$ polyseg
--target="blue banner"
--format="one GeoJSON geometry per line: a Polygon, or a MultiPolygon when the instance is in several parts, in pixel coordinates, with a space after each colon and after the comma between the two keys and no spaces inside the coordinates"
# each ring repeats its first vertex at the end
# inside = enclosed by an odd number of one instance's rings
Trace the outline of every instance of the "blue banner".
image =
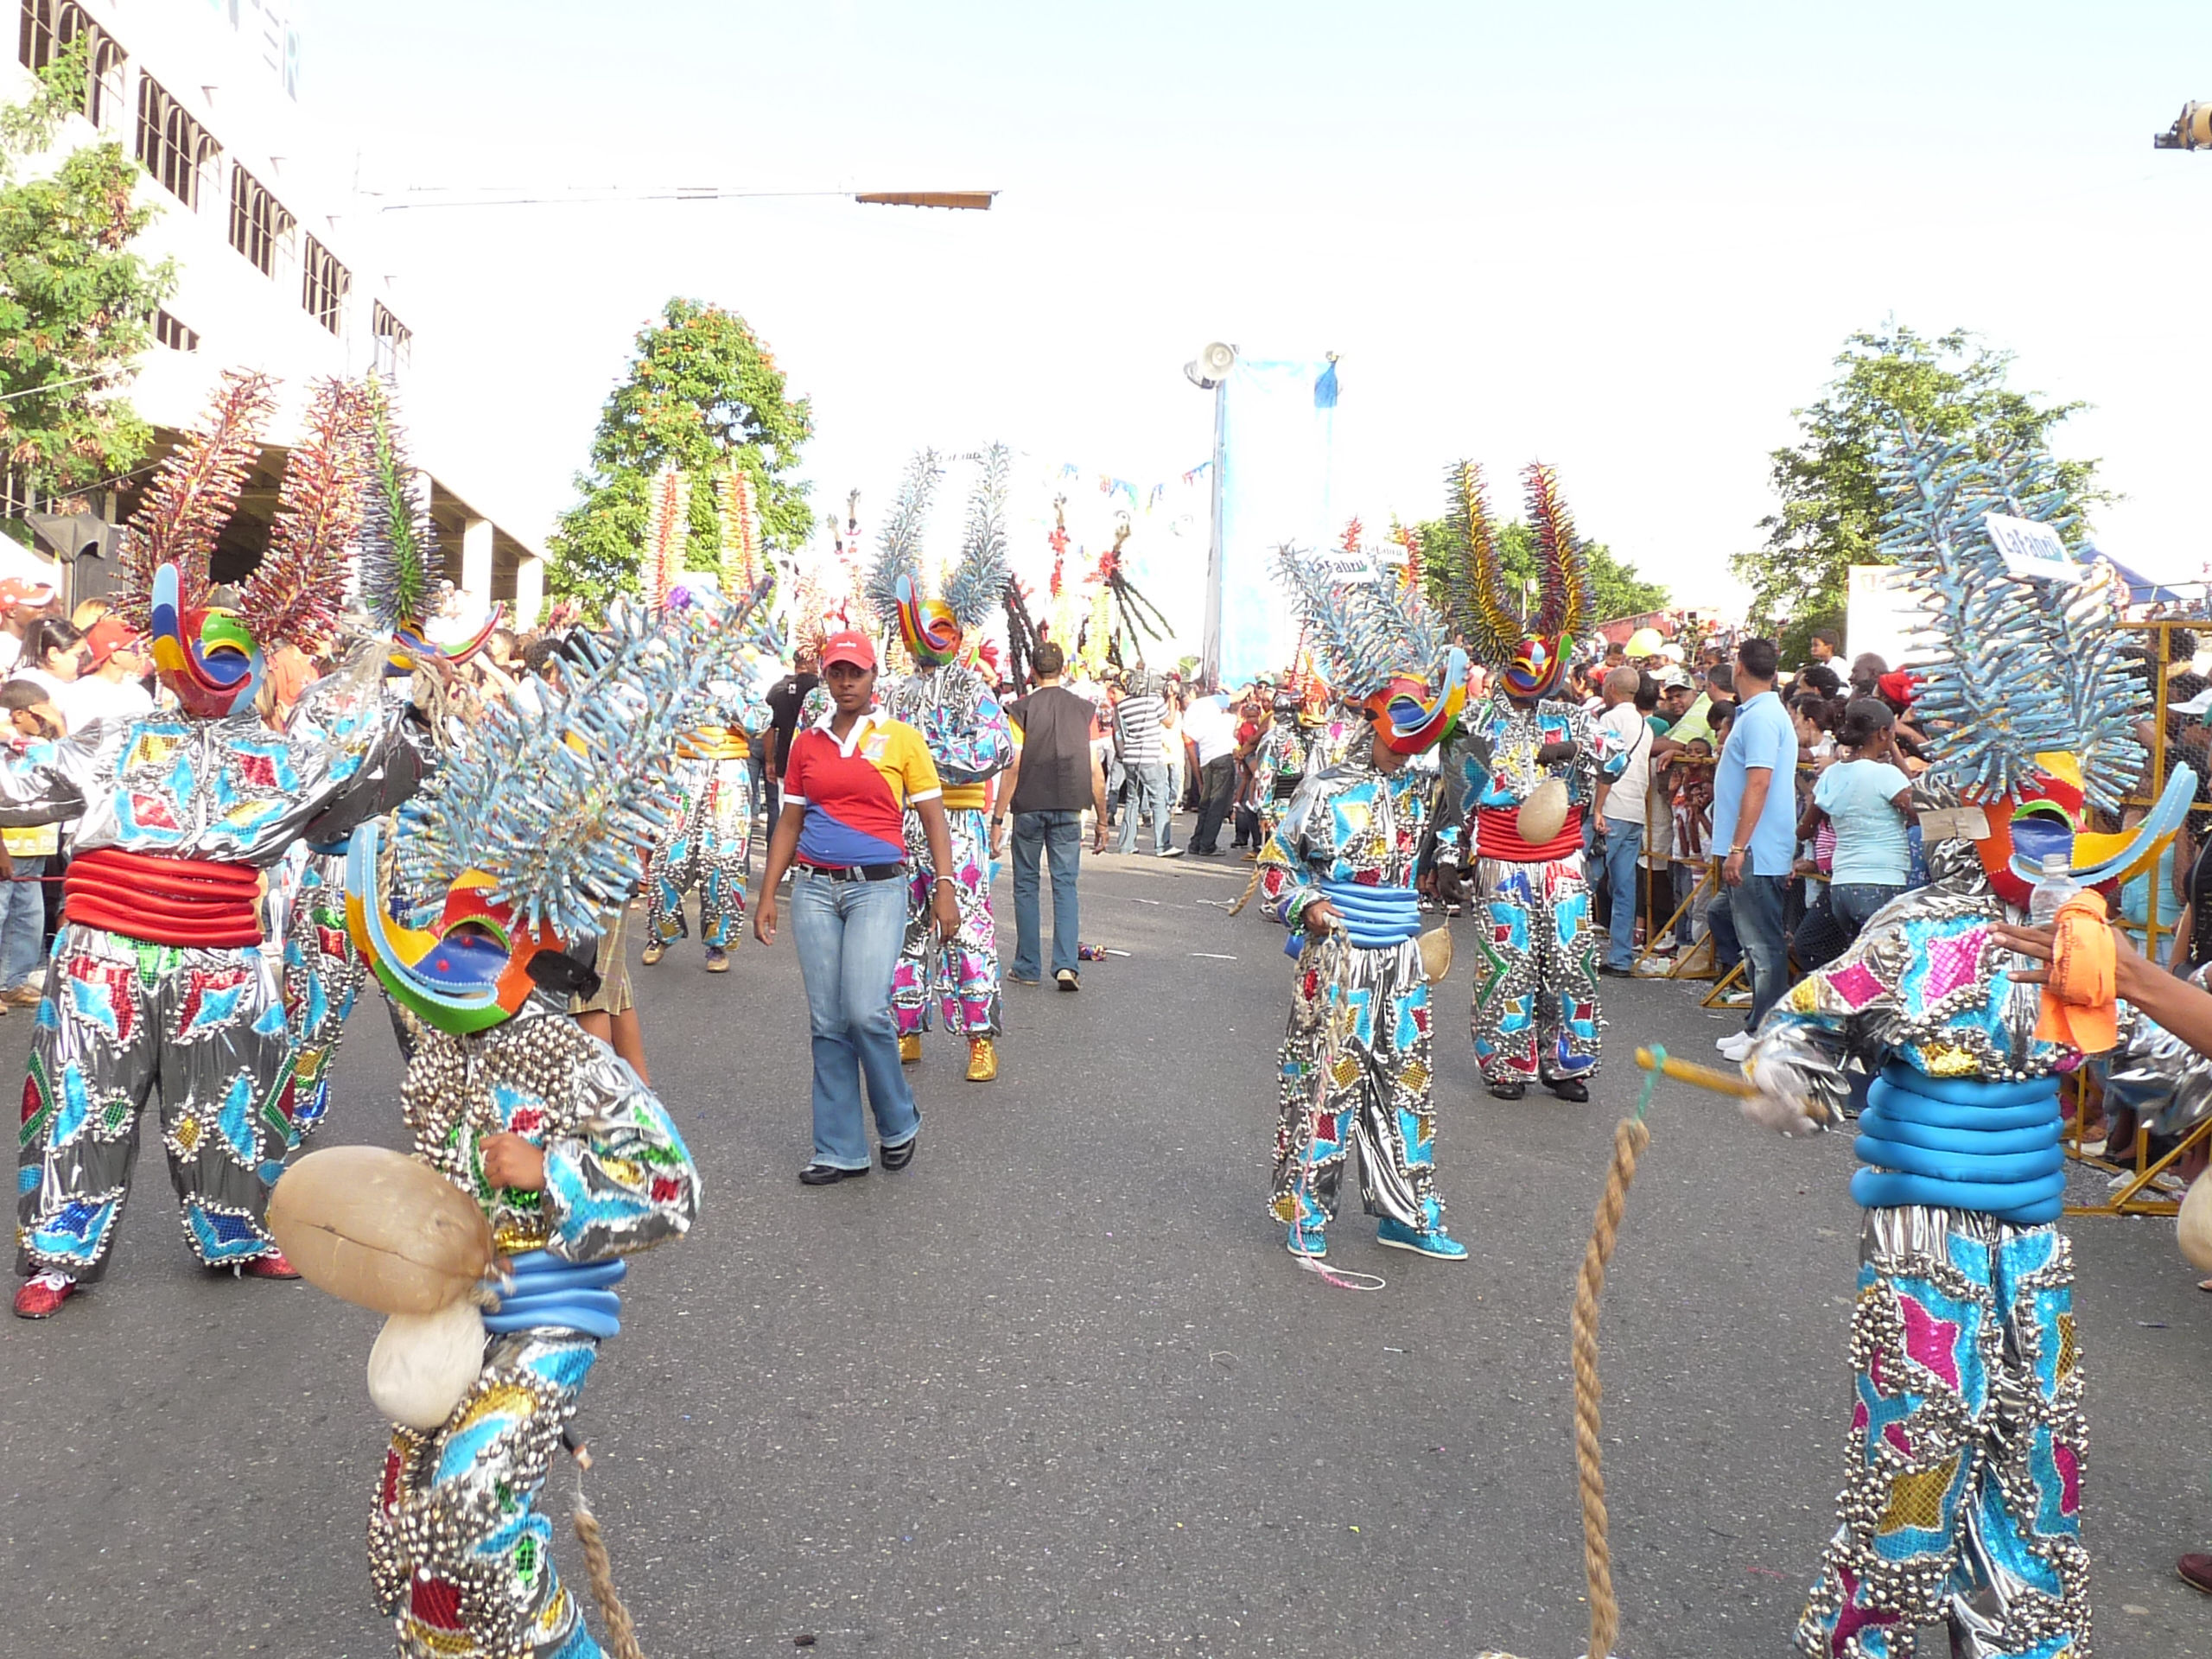
{"type": "Polygon", "coordinates": [[[1305,360],[1254,359],[1239,355],[1223,387],[1220,494],[1220,563],[1217,649],[1207,654],[1219,664],[1220,683],[1232,689],[1262,672],[1278,672],[1290,666],[1298,643],[1298,625],[1286,590],[1275,576],[1276,549],[1283,543],[1314,550],[1334,543],[1332,509],[1333,429],[1339,391],[1337,364],[1325,359],[1305,360]]]}

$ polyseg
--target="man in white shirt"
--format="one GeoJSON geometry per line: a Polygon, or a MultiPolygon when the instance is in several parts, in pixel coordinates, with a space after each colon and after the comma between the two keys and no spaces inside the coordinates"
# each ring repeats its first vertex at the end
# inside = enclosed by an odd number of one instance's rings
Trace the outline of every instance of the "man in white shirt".
{"type": "Polygon", "coordinates": [[[1609,781],[1600,775],[1595,790],[1595,804],[1602,838],[1601,851],[1609,885],[1610,939],[1599,971],[1611,976],[1631,976],[1634,961],[1633,928],[1639,899],[1638,862],[1643,842],[1651,753],[1651,733],[1635,702],[1642,676],[1638,670],[1624,666],[1609,671],[1603,682],[1602,710],[1597,723],[1628,757],[1620,776],[1609,781]]]}
{"type": "Polygon", "coordinates": [[[1217,854],[1219,831],[1231,808],[1236,785],[1236,721],[1229,708],[1226,695],[1217,691],[1198,698],[1184,715],[1184,735],[1196,746],[1200,771],[1198,817],[1189,847],[1192,854],[1205,855],[1217,854]]]}
{"type": "Polygon", "coordinates": [[[155,701],[143,682],[152,665],[141,640],[118,618],[110,615],[92,626],[85,637],[89,664],[78,679],[62,687],[58,696],[59,705],[71,732],[79,731],[97,720],[129,721],[153,714],[155,701]]]}

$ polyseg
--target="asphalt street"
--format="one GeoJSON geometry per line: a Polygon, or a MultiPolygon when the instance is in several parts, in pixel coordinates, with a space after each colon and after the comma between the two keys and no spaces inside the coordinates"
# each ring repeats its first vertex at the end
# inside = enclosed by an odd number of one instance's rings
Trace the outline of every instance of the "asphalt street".
{"type": "MultiPolygon", "coordinates": [[[[1474,1259],[1454,1267],[1379,1248],[1356,1213],[1333,1230],[1332,1262],[1386,1278],[1372,1294],[1335,1287],[1295,1266],[1262,1208],[1288,969],[1274,929],[1226,912],[1249,870],[1240,860],[1084,859],[1083,937],[1128,954],[1087,966],[1080,995],[1009,987],[1000,1081],[966,1084],[960,1043],[938,1033],[916,1076],[925,1128],[912,1168],[818,1191],[793,1179],[808,1153],[805,1011],[789,938],[710,977],[691,942],[639,977],[654,1080],[704,1172],[705,1211],[690,1237],[637,1261],[579,1420],[599,1458],[590,1490],[651,1656],[817,1655],[1154,1656],[1581,1654],[1586,1629],[1572,1444],[1567,1314],[1616,1122],[1635,1102],[1638,1041],[1707,1058],[1727,1024],[1677,984],[1606,981],[1608,1061],[1589,1104],[1494,1102],[1480,1090],[1465,1026],[1470,951],[1440,994],[1437,1058],[1441,1191],[1474,1259]]],[[[383,1439],[361,1377],[378,1319],[298,1286],[211,1276],[192,1264],[150,1133],[111,1278],[44,1325],[0,1319],[1,1655],[365,1657],[391,1651],[368,1596],[361,1535],[383,1439]]],[[[1847,1138],[1789,1142],[1753,1131],[1722,1098],[1671,1086],[1660,1093],[1605,1304],[1605,1453],[1624,1655],[1643,1659],[1780,1656],[1829,1529],[1849,1421],[1845,1330],[1856,1255],[1847,1138]]],[[[2101,1655],[2212,1656],[2212,1605],[2174,1579],[2173,1555],[2212,1543],[2212,1471],[2202,1420],[2211,1308],[2161,1222],[2073,1220],[2094,1435],[2085,1492],[2101,1655]]],[[[401,1144],[397,1049],[373,990],[356,1010],[322,1141],[401,1144]]],[[[33,1023],[20,1009],[0,1023],[0,1061],[19,1066],[33,1023]]],[[[581,1566],[563,1521],[558,1554],[581,1592],[581,1566]]],[[[548,1494],[565,1511],[575,1477],[562,1466],[548,1494]]]]}

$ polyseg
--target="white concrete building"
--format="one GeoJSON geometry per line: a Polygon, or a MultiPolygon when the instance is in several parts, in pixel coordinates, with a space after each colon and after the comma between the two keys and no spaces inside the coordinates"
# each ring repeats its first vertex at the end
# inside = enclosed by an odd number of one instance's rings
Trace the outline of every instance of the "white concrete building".
{"type": "MultiPolygon", "coordinates": [[[[150,258],[174,257],[181,276],[129,397],[168,444],[203,410],[224,369],[250,366],[278,378],[283,402],[240,516],[218,552],[217,577],[233,577],[259,556],[289,439],[296,435],[312,378],[378,372],[393,385],[413,441],[413,463],[427,474],[448,574],[479,614],[495,598],[534,623],[543,595],[542,547],[501,510],[499,480],[476,474],[467,454],[431,450],[423,433],[463,431],[498,413],[489,402],[439,384],[433,342],[416,338],[374,246],[372,217],[348,210],[348,186],[316,176],[308,157],[320,152],[298,98],[300,47],[289,0],[20,0],[16,78],[3,95],[20,98],[60,43],[92,35],[92,70],[81,117],[73,118],[59,147],[67,149],[103,137],[119,143],[141,162],[140,199],[162,209],[135,245],[150,258]],[[453,405],[454,397],[486,403],[480,410],[453,405]]],[[[105,494],[102,515],[120,522],[134,509],[143,475],[105,494]]],[[[109,576],[88,561],[76,574],[75,598],[103,591],[109,576]]],[[[0,509],[17,515],[29,504],[16,499],[0,509]]]]}

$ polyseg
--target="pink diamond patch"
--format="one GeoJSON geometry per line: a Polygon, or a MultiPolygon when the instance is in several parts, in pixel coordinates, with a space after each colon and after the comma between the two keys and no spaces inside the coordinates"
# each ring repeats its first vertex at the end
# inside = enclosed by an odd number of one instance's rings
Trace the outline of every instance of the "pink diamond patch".
{"type": "Polygon", "coordinates": [[[1955,1348],[1962,1328],[1959,1321],[1942,1319],[1930,1313],[1916,1298],[1907,1295],[1899,1297],[1899,1307],[1905,1330],[1905,1351],[1908,1357],[1936,1376],[1955,1393],[1961,1386],[1955,1348]]]}
{"type": "Polygon", "coordinates": [[[1882,986],[1875,975],[1863,963],[1854,963],[1829,976],[1829,984],[1849,1008],[1855,1011],[1881,995],[1882,986]]]}
{"type": "Polygon", "coordinates": [[[1978,928],[1961,935],[1935,939],[1929,945],[1929,967],[1926,994],[1930,999],[1939,998],[1962,985],[1971,982],[1987,937],[1986,930],[1978,928]]]}

